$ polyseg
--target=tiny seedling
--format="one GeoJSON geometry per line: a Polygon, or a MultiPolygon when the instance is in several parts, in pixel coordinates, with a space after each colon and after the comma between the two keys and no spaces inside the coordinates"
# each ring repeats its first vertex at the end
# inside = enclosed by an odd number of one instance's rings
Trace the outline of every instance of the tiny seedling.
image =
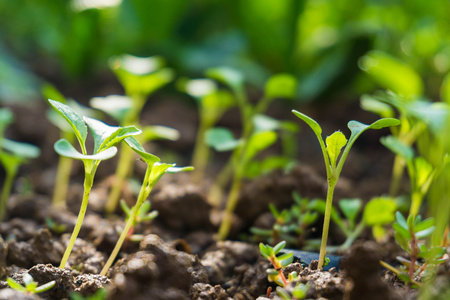
{"type": "MultiPolygon", "coordinates": [[[[134,229],[137,224],[144,222],[150,222],[158,216],[158,211],[150,211],[151,207],[151,203],[149,201],[145,201],[138,210],[130,229],[128,233],[127,240],[138,242],[142,240],[144,236],[134,234],[134,229]]],[[[122,209],[126,215],[126,222],[131,217],[133,212],[134,206],[130,209],[124,200],[120,200],[120,205],[122,209]]],[[[119,232],[120,234],[123,232],[119,232]]]]}
{"type": "Polygon", "coordinates": [[[284,300],[301,300],[306,298],[307,293],[309,290],[311,286],[309,282],[305,284],[298,282],[297,282],[295,286],[292,290],[290,294],[285,288],[278,286],[276,290],[279,297],[284,300]]]}
{"type": "Polygon", "coordinates": [[[309,125],[317,137],[321,148],[325,163],[328,187],[326,200],[326,204],[324,216],[324,220],[318,268],[322,269],[326,253],[326,246],[327,242],[334,190],[340,176],[344,164],[347,158],[349,151],[360,134],[369,129],[379,129],[398,125],[400,121],[393,118],[383,118],[369,125],[364,124],[356,121],[351,121],[348,123],[348,127],[351,131],[351,135],[348,141],[343,133],[339,131],[334,132],[334,133],[326,138],[326,145],[323,140],[322,135],[322,129],[316,121],[309,117],[295,110],[291,111],[299,118],[309,125]],[[345,145],[345,148],[340,156],[341,150],[345,145]]]}
{"type": "Polygon", "coordinates": [[[18,142],[4,138],[4,130],[13,120],[13,114],[9,109],[3,108],[0,111],[0,162],[4,169],[6,174],[2,189],[0,201],[0,221],[3,220],[10,194],[13,186],[14,180],[16,177],[20,166],[25,163],[30,159],[38,157],[40,154],[40,149],[33,145],[26,143],[18,142]]]}
{"type": "MultiPolygon", "coordinates": [[[[91,106],[104,111],[118,121],[120,126],[126,126],[135,125],[143,129],[142,142],[157,138],[177,139],[179,134],[175,131],[161,126],[157,127],[149,126],[144,128],[139,125],[141,112],[149,96],[173,80],[174,76],[173,70],[164,67],[165,63],[163,58],[158,56],[150,57],[138,57],[126,54],[111,58],[110,62],[110,66],[124,88],[126,96],[120,96],[114,95],[102,98],[98,97],[91,99],[91,106]]],[[[118,204],[123,186],[133,170],[133,152],[129,148],[122,144],[120,150],[120,156],[116,171],[115,182],[108,197],[105,209],[106,213],[113,213],[118,204]]]]}
{"type": "Polygon", "coordinates": [[[100,274],[105,276],[107,272],[116,258],[131,228],[135,223],[139,212],[145,200],[147,199],[153,188],[160,178],[166,173],[175,173],[183,171],[189,171],[193,169],[192,167],[177,167],[173,164],[160,163],[160,159],[156,156],[145,151],[141,144],[134,137],[129,137],[124,140],[130,148],[141,156],[142,160],[147,163],[147,168],[136,203],[132,210],[129,213],[127,222],[114,249],[100,274]]]}
{"type": "Polygon", "coordinates": [[[33,277],[30,274],[26,273],[23,276],[23,281],[25,285],[25,286],[22,285],[18,283],[18,282],[11,278],[7,278],[7,282],[10,287],[15,290],[26,294],[32,294],[41,293],[46,291],[50,289],[54,286],[56,282],[55,281],[51,281],[47,283],[40,286],[38,286],[38,282],[34,281],[33,277]]]}
{"type": "Polygon", "coordinates": [[[68,260],[76,239],[80,230],[87,209],[90,192],[93,185],[95,173],[101,161],[112,158],[117,152],[115,145],[127,137],[140,134],[140,130],[133,126],[120,127],[108,125],[95,119],[85,117],[83,118],[68,106],[60,102],[49,99],[50,104],[65,118],[72,128],[81,148],[81,153],[75,149],[70,142],[65,139],[61,139],[56,142],[54,146],[56,152],[60,155],[75,159],[82,160],[85,172],[84,187],[84,191],[80,211],[78,215],[77,221],[65,252],[61,261],[60,268],[64,268],[68,260]],[[86,124],[88,125],[94,140],[94,148],[92,156],[87,154],[86,141],[88,132],[86,124]]]}
{"type": "Polygon", "coordinates": [[[394,234],[395,239],[402,249],[406,251],[410,257],[410,261],[401,257],[396,257],[402,264],[400,268],[396,268],[384,262],[380,262],[383,266],[397,274],[397,276],[411,287],[417,287],[421,284],[414,279],[418,276],[422,276],[424,271],[432,272],[438,264],[445,262],[443,258],[446,253],[446,247],[442,246],[436,246],[428,248],[425,244],[420,243],[421,240],[430,236],[433,232],[435,228],[433,218],[422,220],[420,215],[416,216],[412,215],[405,219],[400,212],[396,212],[396,220],[393,224],[394,234]],[[423,264],[419,263],[418,259],[423,259],[423,264]]]}
{"type": "Polygon", "coordinates": [[[99,289],[93,294],[88,296],[83,296],[80,294],[76,292],[74,292],[70,293],[70,299],[73,300],[105,300],[107,297],[107,291],[103,288],[99,289]]]}

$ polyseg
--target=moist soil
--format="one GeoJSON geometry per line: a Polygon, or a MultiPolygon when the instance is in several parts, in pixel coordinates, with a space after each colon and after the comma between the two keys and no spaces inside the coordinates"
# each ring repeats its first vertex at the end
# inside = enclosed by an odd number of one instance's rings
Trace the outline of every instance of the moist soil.
{"type": "MultiPolygon", "coordinates": [[[[123,213],[118,210],[114,216],[104,216],[103,209],[108,191],[113,181],[115,163],[101,164],[94,183],[87,215],[65,270],[58,267],[75,223],[82,195],[82,165],[75,163],[65,209],[56,209],[50,205],[57,159],[51,145],[58,139],[58,131],[42,120],[44,106],[34,110],[21,107],[12,107],[19,120],[7,133],[8,137],[37,144],[43,151],[41,158],[23,167],[8,205],[8,214],[0,225],[0,299],[69,299],[74,292],[84,296],[94,295],[100,288],[107,289],[107,299],[203,299],[281,299],[275,291],[276,285],[268,281],[266,271],[271,265],[259,253],[258,243],[251,236],[249,227],[270,228],[275,222],[268,209],[270,202],[280,209],[291,207],[293,191],[308,199],[323,198],[326,194],[326,181],[317,141],[305,126],[299,136],[299,162],[288,172],[276,171],[253,180],[244,182],[229,238],[225,241],[216,241],[214,236],[221,218],[220,212],[208,203],[206,195],[216,170],[220,169],[227,157],[222,155],[217,155],[206,179],[201,185],[192,184],[188,173],[165,176],[157,185],[151,195],[152,208],[160,213],[154,221],[141,223],[133,231],[142,237],[137,241],[126,241],[119,256],[106,276],[98,275],[114,246],[124,225],[123,213]],[[55,287],[38,295],[24,294],[10,289],[5,281],[9,276],[22,284],[24,273],[29,273],[40,285],[55,280],[55,287]],[[34,192],[27,192],[26,185],[33,185],[34,192]],[[48,219],[59,226],[49,226],[48,219]],[[39,128],[32,124],[41,124],[39,128]]],[[[299,274],[299,281],[310,285],[306,299],[388,300],[417,298],[417,292],[408,288],[392,273],[380,267],[380,259],[394,264],[396,255],[405,255],[392,239],[379,243],[374,242],[369,230],[347,251],[338,254],[340,263],[326,271],[317,270],[317,261],[292,263],[284,271],[286,276],[294,270],[299,274]]],[[[367,132],[356,144],[337,186],[334,199],[358,197],[366,200],[387,193],[393,157],[376,142],[385,132],[367,132]]],[[[169,100],[146,108],[143,118],[154,124],[170,126],[181,130],[182,140],[174,144],[162,143],[152,145],[155,153],[167,153],[162,157],[176,157],[179,165],[188,164],[196,129],[195,107],[169,100]]],[[[327,109],[307,108],[305,112],[317,120],[327,120],[323,126],[327,135],[340,128],[345,132],[346,124],[351,118],[370,123],[376,118],[360,111],[352,104],[344,113],[332,105],[327,109]]],[[[448,261],[438,269],[437,284],[431,292],[439,296],[441,287],[450,285],[450,262],[448,261]]],[[[338,245],[344,241],[337,228],[331,227],[329,245],[338,245]]],[[[270,110],[274,117],[295,119],[285,114],[288,108],[276,106],[270,110]]],[[[322,220],[318,220],[308,233],[310,238],[320,238],[322,220]]],[[[237,126],[231,112],[221,121],[224,126],[237,126]]],[[[142,178],[144,166],[137,161],[135,178],[142,178]]],[[[133,206],[133,193],[124,191],[124,199],[133,206]]]]}

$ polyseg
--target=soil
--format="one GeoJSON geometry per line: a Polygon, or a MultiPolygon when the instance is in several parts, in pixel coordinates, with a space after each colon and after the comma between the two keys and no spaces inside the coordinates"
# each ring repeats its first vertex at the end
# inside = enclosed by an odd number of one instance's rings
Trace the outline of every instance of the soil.
{"type": "MultiPolygon", "coordinates": [[[[68,299],[73,292],[84,296],[93,295],[100,287],[107,290],[107,299],[159,299],[172,300],[193,299],[197,300],[220,299],[281,299],[274,290],[276,286],[268,281],[266,271],[271,265],[260,255],[258,245],[250,239],[249,228],[253,226],[270,227],[274,221],[268,212],[269,202],[281,209],[291,206],[293,190],[308,198],[323,198],[326,193],[326,182],[322,168],[322,161],[313,136],[308,134],[307,129],[302,129],[299,162],[289,173],[278,171],[244,183],[229,240],[217,242],[214,237],[217,227],[217,213],[207,200],[208,183],[198,186],[190,183],[188,174],[177,174],[164,177],[151,195],[152,209],[159,210],[159,215],[153,222],[139,224],[134,232],[143,236],[140,242],[128,241],[107,276],[99,276],[100,271],[118,239],[118,230],[124,227],[123,215],[118,211],[116,217],[105,217],[102,212],[108,189],[112,181],[108,176],[114,172],[114,163],[101,165],[95,181],[86,218],[66,268],[61,270],[58,266],[76,219],[82,193],[82,170],[78,164],[74,164],[67,209],[57,210],[50,205],[57,158],[50,146],[57,140],[57,131],[41,120],[42,126],[39,130],[32,125],[43,115],[44,107],[36,109],[13,107],[17,116],[30,115],[21,119],[25,124],[17,122],[7,134],[10,138],[34,143],[44,149],[42,157],[21,169],[21,176],[29,178],[35,193],[22,193],[18,183],[9,202],[7,217],[0,224],[0,299],[68,299]],[[5,279],[10,277],[21,283],[24,273],[29,273],[40,285],[53,280],[57,283],[49,291],[36,295],[23,294],[9,288],[5,279]],[[46,219],[64,227],[63,232],[47,226],[46,219]]],[[[393,262],[402,252],[392,240],[379,244],[373,241],[370,232],[366,232],[351,248],[336,258],[336,265],[325,271],[317,270],[317,260],[312,260],[309,264],[294,262],[284,270],[286,276],[294,270],[299,274],[299,282],[311,284],[306,299],[386,300],[415,299],[418,294],[403,285],[396,276],[380,267],[379,260],[393,262]]],[[[370,133],[351,154],[335,193],[335,199],[360,197],[365,201],[387,192],[392,158],[385,150],[374,143],[382,133],[370,133]]],[[[177,154],[179,165],[187,164],[195,135],[195,111],[193,107],[179,102],[169,101],[157,103],[144,112],[144,121],[158,119],[160,124],[183,130],[183,139],[178,143],[153,145],[154,149],[177,154]],[[167,118],[167,114],[185,114],[186,118],[167,118]]],[[[324,132],[333,132],[328,128],[344,128],[343,119],[356,109],[352,106],[347,114],[337,113],[333,106],[327,110],[310,108],[310,115],[316,119],[333,120],[324,126],[324,132]]],[[[448,261],[438,269],[437,284],[430,293],[440,295],[440,288],[450,285],[450,262],[448,261]]],[[[328,243],[336,245],[342,242],[342,237],[336,228],[332,228],[328,243]]],[[[211,170],[219,169],[227,157],[218,155],[211,170]]],[[[317,220],[311,233],[312,237],[320,236],[321,220],[317,220]]],[[[226,115],[222,123],[233,124],[233,115],[226,115]]],[[[285,108],[275,107],[271,111],[276,117],[285,108]]],[[[136,177],[142,176],[143,168],[137,164],[136,177]]],[[[364,114],[358,120],[367,120],[364,114]]]]}

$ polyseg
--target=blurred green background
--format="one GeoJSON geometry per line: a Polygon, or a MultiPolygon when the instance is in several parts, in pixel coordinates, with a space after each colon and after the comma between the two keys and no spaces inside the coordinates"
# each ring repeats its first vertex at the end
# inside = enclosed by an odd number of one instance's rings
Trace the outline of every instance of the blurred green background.
{"type": "Polygon", "coordinates": [[[60,86],[68,86],[85,82],[99,82],[111,72],[108,67],[108,60],[111,56],[126,53],[141,56],[162,55],[179,76],[202,77],[206,68],[225,65],[235,67],[246,74],[249,84],[260,87],[271,74],[288,71],[299,79],[297,99],[304,102],[326,99],[337,101],[341,99],[357,99],[362,93],[373,91],[378,87],[391,88],[390,83],[400,78],[406,86],[411,85],[410,91],[439,100],[440,87],[450,67],[450,24],[449,19],[450,1],[434,0],[369,0],[363,1],[341,0],[244,0],[238,1],[206,0],[56,0],[0,0],[0,100],[12,102],[40,99],[40,84],[45,80],[60,86]],[[376,59],[364,55],[372,50],[378,50],[376,59]],[[375,68],[381,64],[381,73],[375,68]],[[410,77],[411,70],[417,74],[410,77]]]}

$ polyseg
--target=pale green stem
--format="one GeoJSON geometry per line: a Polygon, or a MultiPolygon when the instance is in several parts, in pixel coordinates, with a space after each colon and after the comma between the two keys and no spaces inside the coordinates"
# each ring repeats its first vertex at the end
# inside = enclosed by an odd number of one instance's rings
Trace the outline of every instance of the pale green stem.
{"type": "Polygon", "coordinates": [[[223,167],[212,186],[211,185],[210,191],[208,194],[208,201],[212,206],[216,208],[220,206],[221,199],[223,192],[224,187],[228,184],[232,175],[233,167],[233,163],[232,159],[229,159],[225,166],[223,167]]]}
{"type": "Polygon", "coordinates": [[[331,214],[332,205],[334,189],[336,184],[336,180],[328,179],[328,188],[327,192],[326,205],[324,219],[322,235],[321,242],[320,250],[319,259],[318,269],[322,269],[324,262],[326,254],[326,248],[329,229],[331,214]]]}
{"type": "Polygon", "coordinates": [[[65,268],[66,264],[68,260],[80,230],[87,210],[88,202],[90,193],[93,183],[93,179],[95,171],[94,169],[91,173],[85,172],[84,188],[84,192],[81,206],[76,223],[67,247],[60,264],[60,268],[65,268]]]}
{"type": "Polygon", "coordinates": [[[205,142],[205,134],[209,126],[205,126],[205,122],[200,121],[199,129],[197,135],[196,142],[193,155],[192,164],[194,167],[194,173],[192,174],[193,182],[199,184],[200,184],[203,179],[206,167],[209,157],[209,146],[205,142]]]}
{"type": "Polygon", "coordinates": [[[105,276],[116,258],[133,224],[139,209],[146,199],[150,193],[152,189],[154,184],[150,185],[148,184],[151,172],[152,167],[150,165],[147,169],[144,179],[144,181],[141,187],[136,204],[133,208],[130,215],[128,220],[109,258],[102,270],[100,275],[105,276]]]}
{"type": "Polygon", "coordinates": [[[133,158],[134,152],[126,144],[122,143],[121,146],[121,151],[115,176],[114,183],[108,197],[105,207],[105,212],[108,214],[112,214],[115,210],[118,204],[126,179],[132,171],[134,166],[133,162],[133,158]]]}
{"type": "Polygon", "coordinates": [[[423,197],[421,193],[417,191],[413,191],[411,197],[411,205],[409,215],[412,215],[417,216],[419,212],[423,197]]]}
{"type": "Polygon", "coordinates": [[[339,250],[343,251],[348,250],[355,240],[361,235],[366,226],[364,222],[365,221],[361,221],[355,229],[356,230],[352,231],[349,235],[348,234],[346,240],[339,248],[339,250]]]}
{"type": "Polygon", "coordinates": [[[66,203],[66,199],[69,183],[72,166],[73,159],[66,157],[60,156],[58,164],[57,173],[52,202],[53,207],[64,207],[66,203]]]}
{"type": "Polygon", "coordinates": [[[5,180],[3,185],[3,189],[1,194],[0,207],[0,221],[2,221],[5,213],[9,197],[12,189],[14,178],[16,177],[17,171],[17,167],[10,170],[6,170],[6,175],[5,180]]]}
{"type": "Polygon", "coordinates": [[[401,180],[404,170],[405,165],[405,161],[404,158],[399,155],[395,155],[394,163],[392,171],[392,176],[391,183],[389,191],[389,196],[393,197],[397,196],[399,189],[401,180]]]}
{"type": "Polygon", "coordinates": [[[217,240],[224,240],[228,235],[231,226],[233,213],[238,202],[241,184],[241,179],[235,177],[227,201],[226,206],[221,224],[218,233],[217,240]]]}

